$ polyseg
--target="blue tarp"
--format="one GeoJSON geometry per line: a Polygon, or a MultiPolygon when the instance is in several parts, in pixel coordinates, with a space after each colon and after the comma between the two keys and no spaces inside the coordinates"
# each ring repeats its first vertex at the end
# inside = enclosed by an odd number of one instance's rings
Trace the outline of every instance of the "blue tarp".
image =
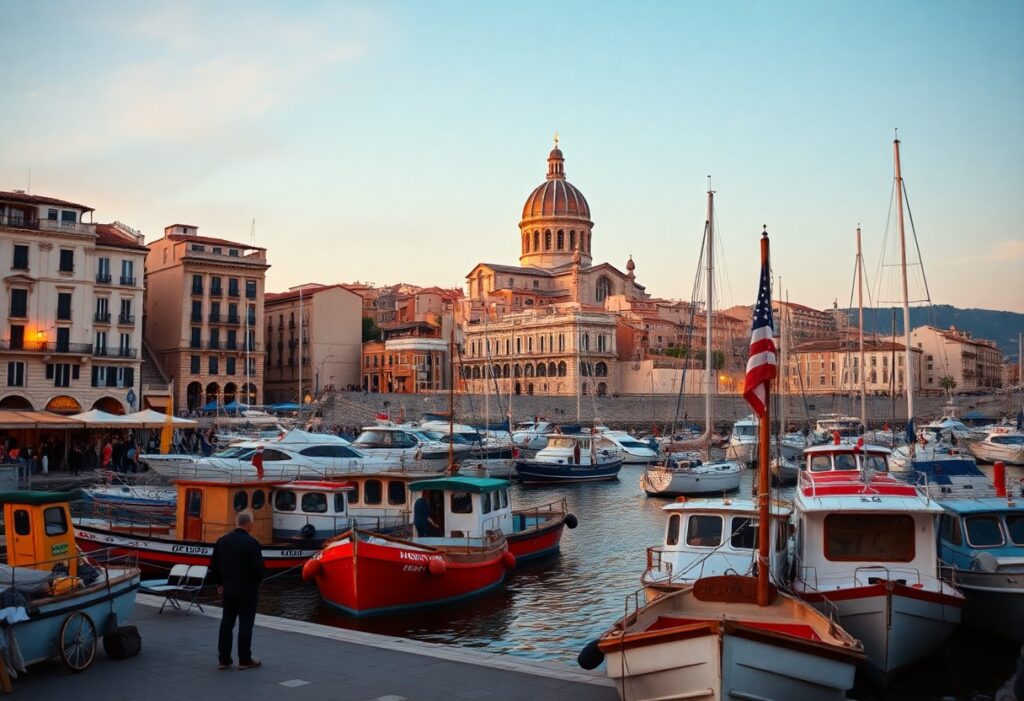
{"type": "Polygon", "coordinates": [[[274,404],[266,406],[266,409],[273,411],[297,411],[300,409],[300,405],[296,403],[292,403],[284,403],[274,404]]]}
{"type": "Polygon", "coordinates": [[[223,407],[224,411],[232,413],[237,412],[245,411],[249,409],[249,405],[242,404],[236,401],[232,401],[223,407]]]}
{"type": "Polygon", "coordinates": [[[200,411],[205,412],[213,412],[217,411],[220,406],[216,400],[209,402],[205,405],[200,408],[200,411]]]}

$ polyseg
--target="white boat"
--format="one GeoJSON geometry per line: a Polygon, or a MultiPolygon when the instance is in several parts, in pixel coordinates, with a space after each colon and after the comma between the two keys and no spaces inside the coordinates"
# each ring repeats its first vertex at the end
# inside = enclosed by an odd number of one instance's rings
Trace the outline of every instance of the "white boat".
{"type": "MultiPolygon", "coordinates": [[[[454,439],[457,457],[461,459],[491,459],[512,458],[513,444],[510,437],[503,438],[480,431],[469,425],[454,423],[451,427],[451,434],[454,439]]],[[[440,420],[433,420],[420,423],[417,429],[427,432],[432,436],[437,436],[441,442],[447,443],[449,431],[449,422],[440,420]]]]}
{"type": "Polygon", "coordinates": [[[799,459],[789,457],[784,454],[783,455],[773,458],[771,462],[771,468],[773,479],[776,484],[787,485],[793,485],[797,483],[801,469],[801,464],[799,459]]]}
{"type": "Polygon", "coordinates": [[[936,548],[935,518],[943,508],[916,487],[887,474],[886,448],[843,443],[807,449],[807,461],[793,500],[797,527],[795,574],[791,589],[824,612],[834,606],[841,626],[863,643],[871,671],[884,683],[897,670],[932,653],[945,641],[959,621],[964,603],[963,595],[940,577],[936,548]]]}
{"type": "Polygon", "coordinates": [[[993,463],[999,461],[1013,465],[1024,465],[1024,432],[1019,431],[1014,428],[1005,426],[998,426],[993,428],[983,430],[981,436],[964,441],[964,446],[977,460],[988,463],[993,463]]]}
{"type": "Polygon", "coordinates": [[[450,445],[440,440],[438,435],[405,426],[389,424],[365,427],[352,444],[362,455],[384,461],[391,464],[412,465],[427,471],[442,472],[449,466],[450,450],[455,453],[457,460],[469,453],[469,445],[450,445]]]}
{"type": "Polygon", "coordinates": [[[538,451],[546,447],[548,435],[555,433],[555,425],[551,422],[544,420],[536,420],[517,423],[512,434],[512,443],[521,450],[538,451]]]}
{"type": "Polygon", "coordinates": [[[832,441],[837,432],[841,438],[856,438],[864,433],[865,427],[861,419],[857,417],[834,414],[826,414],[817,419],[815,423],[815,436],[818,441],[832,441]]]}
{"type": "Polygon", "coordinates": [[[650,496],[704,495],[729,493],[739,489],[741,476],[744,469],[738,462],[725,460],[702,461],[699,456],[681,457],[676,454],[659,463],[648,466],[640,480],[640,487],[650,496]]]}
{"type": "MultiPolygon", "coordinates": [[[[647,548],[647,567],[641,578],[649,601],[660,594],[689,585],[702,578],[730,574],[753,576],[757,547],[757,506],[751,499],[726,498],[722,499],[688,499],[668,504],[662,508],[668,517],[662,545],[647,548]]],[[[770,533],[770,565],[773,582],[785,582],[789,540],[788,523],[792,511],[791,506],[775,501],[771,506],[773,527],[770,533]]]]}
{"type": "Polygon", "coordinates": [[[624,464],[639,464],[646,465],[659,460],[658,452],[649,445],[640,441],[625,431],[618,431],[605,428],[601,431],[601,435],[609,440],[617,446],[622,456],[624,464]]]}
{"type": "Polygon", "coordinates": [[[726,458],[738,462],[743,465],[750,465],[756,462],[757,456],[759,423],[756,416],[750,415],[735,422],[727,444],[725,454],[726,458]]]}
{"type": "Polygon", "coordinates": [[[510,458],[475,459],[471,458],[460,463],[458,474],[466,476],[510,479],[514,476],[516,459],[510,458]]]}

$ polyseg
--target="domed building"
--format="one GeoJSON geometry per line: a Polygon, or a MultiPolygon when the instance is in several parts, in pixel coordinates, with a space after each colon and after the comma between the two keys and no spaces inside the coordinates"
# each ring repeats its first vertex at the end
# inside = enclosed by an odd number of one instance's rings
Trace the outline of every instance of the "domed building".
{"type": "Polygon", "coordinates": [[[587,266],[591,265],[590,238],[593,223],[590,219],[590,208],[583,194],[573,185],[566,180],[564,168],[564,157],[557,145],[549,154],[547,180],[535,188],[525,202],[519,226],[522,240],[521,265],[545,268],[554,268],[571,262],[574,251],[579,250],[582,265],[587,266]]]}

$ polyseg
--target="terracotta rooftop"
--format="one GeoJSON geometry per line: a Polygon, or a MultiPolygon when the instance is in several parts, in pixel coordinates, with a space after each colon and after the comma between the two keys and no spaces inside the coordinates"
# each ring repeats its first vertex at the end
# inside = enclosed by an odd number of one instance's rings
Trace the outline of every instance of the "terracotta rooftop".
{"type": "Polygon", "coordinates": [[[139,243],[133,238],[121,231],[115,226],[111,224],[96,224],[95,228],[97,237],[96,242],[97,245],[125,248],[143,251],[149,250],[147,247],[139,243]]]}
{"type": "Polygon", "coordinates": [[[184,241],[217,246],[226,246],[248,250],[267,250],[263,247],[241,243],[224,239],[197,235],[171,234],[166,236],[168,240],[176,242],[184,241]]]}
{"type": "MultiPolygon", "coordinates": [[[[858,352],[858,344],[856,339],[842,340],[828,339],[805,342],[796,346],[792,352],[797,353],[812,352],[849,351],[854,353],[858,352]]],[[[904,351],[906,346],[894,342],[865,339],[865,352],[890,351],[904,351]]],[[[921,349],[911,349],[919,353],[921,349]]]]}
{"type": "Polygon", "coordinates": [[[43,205],[46,204],[74,208],[86,211],[94,211],[94,209],[88,206],[55,198],[30,194],[22,192],[8,191],[0,191],[0,200],[12,201],[27,204],[43,205]]]}
{"type": "Polygon", "coordinates": [[[300,292],[303,299],[307,299],[327,290],[336,289],[345,289],[354,294],[358,294],[346,286],[341,284],[333,284],[314,287],[304,287],[300,290],[289,290],[284,292],[274,293],[266,293],[264,296],[264,302],[265,306],[274,303],[294,300],[298,300],[300,296],[300,292]]]}

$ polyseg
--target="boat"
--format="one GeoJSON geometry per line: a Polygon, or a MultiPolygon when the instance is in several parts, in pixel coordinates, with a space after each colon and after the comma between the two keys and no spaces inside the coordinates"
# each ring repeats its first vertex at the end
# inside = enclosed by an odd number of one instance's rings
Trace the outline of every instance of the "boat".
{"type": "Polygon", "coordinates": [[[842,438],[850,438],[855,439],[865,433],[865,427],[862,418],[837,414],[824,414],[815,421],[815,438],[819,441],[832,441],[837,433],[842,438]]]}
{"type": "MultiPolygon", "coordinates": [[[[452,427],[452,437],[457,446],[468,446],[468,453],[463,459],[470,460],[508,459],[513,457],[514,446],[510,438],[501,439],[486,432],[482,432],[470,425],[454,423],[452,427]]],[[[419,423],[418,429],[438,436],[441,442],[448,442],[449,422],[435,419],[419,423]]]]}
{"type": "Polygon", "coordinates": [[[546,447],[549,436],[557,431],[553,423],[545,420],[537,419],[517,423],[512,434],[512,442],[517,448],[527,451],[538,451],[546,447]]]}
{"type": "Polygon", "coordinates": [[[1024,642],[1024,503],[1004,495],[999,497],[946,499],[940,502],[944,512],[940,517],[938,547],[944,573],[948,579],[962,590],[966,598],[963,620],[966,625],[1003,637],[1018,645],[1024,642]]]}
{"type": "Polygon", "coordinates": [[[520,459],[516,461],[517,479],[525,484],[552,483],[573,483],[612,480],[617,479],[622,466],[622,459],[616,445],[600,434],[552,434],[547,437],[547,445],[531,459],[520,459]]]}
{"type": "Polygon", "coordinates": [[[981,435],[975,438],[963,440],[963,443],[969,453],[977,460],[988,463],[994,463],[998,461],[1013,465],[1024,465],[1024,433],[1009,426],[997,426],[992,428],[979,430],[981,435]]]}
{"type": "Polygon", "coordinates": [[[602,436],[614,443],[622,456],[623,464],[635,464],[646,465],[659,460],[658,451],[651,448],[649,444],[640,441],[625,431],[619,431],[603,428],[600,432],[602,436]]]}
{"type": "Polygon", "coordinates": [[[516,558],[510,551],[501,523],[513,520],[507,492],[508,482],[501,480],[461,477],[442,477],[411,484],[410,489],[426,498],[437,521],[440,535],[400,537],[377,534],[355,529],[330,540],[303,566],[302,575],[306,582],[315,582],[324,601],[333,608],[354,616],[377,615],[446,604],[481,594],[502,584],[507,571],[515,566],[516,558]]]}
{"type": "Polygon", "coordinates": [[[454,453],[457,459],[467,456],[471,446],[463,444],[451,444],[441,441],[439,435],[409,427],[387,423],[378,425],[365,427],[357,438],[353,441],[352,446],[364,456],[385,461],[389,464],[397,464],[411,467],[419,471],[444,472],[449,465],[450,453],[454,453]]]}
{"type": "MultiPolygon", "coordinates": [[[[705,499],[682,498],[663,507],[667,519],[663,545],[647,548],[647,566],[641,578],[648,601],[660,595],[694,583],[699,579],[733,573],[748,576],[754,576],[757,546],[758,508],[753,500],[738,498],[705,499]]],[[[776,500],[770,505],[773,527],[770,532],[770,565],[772,580],[778,583],[785,583],[788,555],[790,506],[776,500]]]]}
{"type": "MultiPolygon", "coordinates": [[[[770,528],[759,528],[757,558],[761,564],[755,577],[732,574],[705,577],[647,601],[639,592],[627,599],[626,615],[582,650],[577,661],[588,670],[606,659],[608,673],[624,701],[667,699],[731,699],[839,701],[853,685],[856,666],[864,659],[860,644],[830,619],[796,597],[780,592],[770,581],[770,528]]],[[[758,457],[759,473],[758,524],[772,523],[768,467],[771,385],[775,370],[774,345],[770,339],[771,316],[767,234],[762,239],[761,275],[748,370],[751,388],[744,395],[761,418],[758,457]]]]}
{"type": "Polygon", "coordinates": [[[772,478],[776,484],[791,486],[797,483],[801,469],[801,461],[783,454],[772,459],[771,466],[772,478]]]}
{"type": "Polygon", "coordinates": [[[726,446],[725,455],[727,459],[735,461],[743,465],[750,465],[757,461],[758,443],[758,421],[756,416],[751,415],[735,421],[726,446]]]}
{"type": "Polygon", "coordinates": [[[170,515],[174,512],[176,500],[176,489],[152,485],[130,484],[112,484],[88,487],[83,489],[85,496],[92,501],[113,509],[126,509],[139,510],[157,515],[170,515]]]}
{"type": "Polygon", "coordinates": [[[460,465],[458,472],[463,475],[470,476],[510,479],[515,475],[515,458],[477,459],[472,458],[464,460],[460,465]]]}
{"type": "Polygon", "coordinates": [[[10,632],[7,641],[15,641],[25,666],[59,658],[71,672],[85,671],[95,658],[98,639],[130,619],[142,575],[133,558],[104,550],[93,552],[91,557],[81,557],[75,544],[75,531],[71,520],[70,502],[85,496],[79,489],[71,492],[20,491],[0,493],[6,529],[6,560],[0,567],[0,583],[5,589],[5,617],[10,632]]]}
{"type": "Polygon", "coordinates": [[[897,670],[932,653],[945,641],[959,621],[965,597],[941,577],[935,547],[935,519],[943,508],[924,491],[887,473],[887,448],[841,443],[808,448],[806,465],[793,499],[797,532],[792,590],[823,612],[835,607],[840,625],[864,644],[871,681],[885,684],[897,670]]]}

